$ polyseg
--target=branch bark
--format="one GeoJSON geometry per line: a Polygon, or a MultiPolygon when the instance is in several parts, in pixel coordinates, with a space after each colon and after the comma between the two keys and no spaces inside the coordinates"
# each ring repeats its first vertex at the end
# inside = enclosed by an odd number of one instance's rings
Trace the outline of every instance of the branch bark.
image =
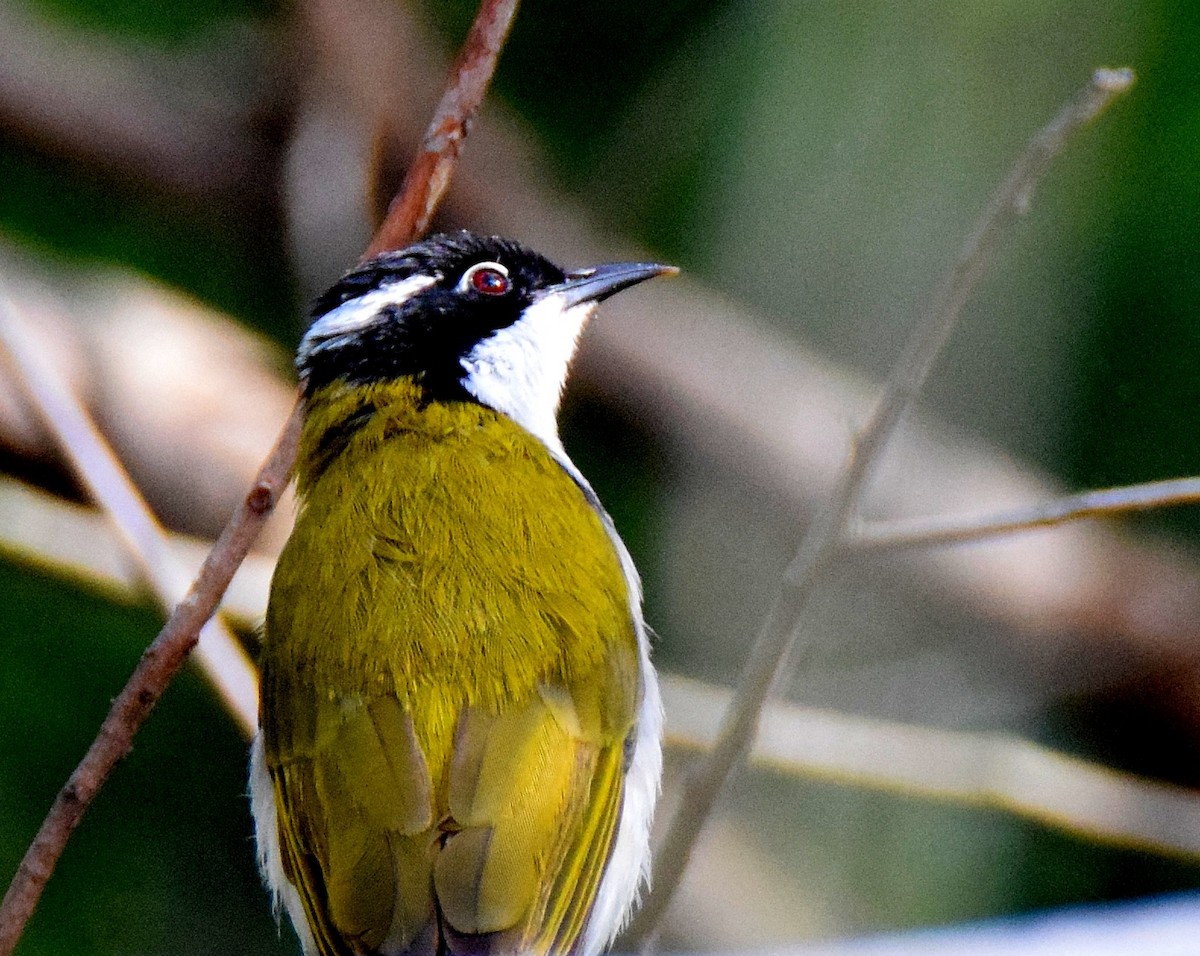
{"type": "Polygon", "coordinates": [[[518,6],[517,0],[484,0],[452,69],[445,93],[437,107],[419,151],[409,170],[402,186],[363,256],[368,259],[382,252],[403,247],[426,232],[434,214],[447,191],[475,115],[491,82],[500,52],[507,37],[518,6]]]}
{"type": "Polygon", "coordinates": [[[933,516],[893,521],[856,522],[846,541],[847,548],[853,551],[880,551],[962,543],[1022,532],[1059,526],[1072,521],[1182,505],[1200,503],[1200,477],[1186,477],[1084,492],[988,515],[976,516],[933,516]]]}
{"type": "Polygon", "coordinates": [[[997,244],[1017,217],[1028,210],[1030,195],[1070,135],[1097,117],[1113,99],[1132,85],[1134,75],[1128,70],[1096,70],[1090,83],[1032,140],[979,219],[934,298],[933,305],[913,333],[895,365],[874,412],[857,437],[848,462],[830,502],[817,516],[784,574],[782,586],[753,645],[715,747],[687,783],[679,811],[669,825],[656,860],[656,884],[630,929],[630,939],[648,947],[686,868],[700,831],[733,773],[742,764],[776,680],[798,644],[801,615],[826,566],[840,553],[848,524],[857,509],[865,487],[902,419],[911,409],[944,344],[959,319],[963,305],[992,262],[997,244]]]}

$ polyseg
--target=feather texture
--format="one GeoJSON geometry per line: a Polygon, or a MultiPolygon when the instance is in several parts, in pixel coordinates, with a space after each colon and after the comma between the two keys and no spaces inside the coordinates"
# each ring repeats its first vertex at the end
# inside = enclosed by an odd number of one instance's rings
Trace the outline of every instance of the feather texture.
{"type": "Polygon", "coordinates": [[[604,517],[544,443],[501,414],[474,402],[424,403],[414,382],[404,379],[352,387],[334,382],[310,395],[298,469],[302,511],[276,571],[266,627],[263,666],[262,781],[272,793],[254,796],[261,842],[276,839],[285,899],[298,899],[311,931],[311,956],[362,954],[563,956],[598,949],[617,926],[589,932],[589,920],[623,821],[626,765],[643,697],[641,631],[621,554],[604,517]]]}

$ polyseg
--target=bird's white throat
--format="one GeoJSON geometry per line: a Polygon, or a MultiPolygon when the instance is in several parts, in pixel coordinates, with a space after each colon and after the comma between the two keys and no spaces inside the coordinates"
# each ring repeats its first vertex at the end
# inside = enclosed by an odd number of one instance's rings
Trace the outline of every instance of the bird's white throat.
{"type": "Polygon", "coordinates": [[[464,372],[463,387],[480,402],[508,416],[544,443],[556,457],[573,471],[558,435],[557,414],[570,363],[585,325],[595,310],[595,303],[584,303],[565,308],[563,295],[551,294],[536,301],[523,312],[519,320],[480,341],[461,361],[464,372]]]}

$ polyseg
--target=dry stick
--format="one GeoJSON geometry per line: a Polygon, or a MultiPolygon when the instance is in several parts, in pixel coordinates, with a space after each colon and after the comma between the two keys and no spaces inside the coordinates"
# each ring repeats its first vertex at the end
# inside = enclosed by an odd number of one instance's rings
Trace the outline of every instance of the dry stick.
{"type": "Polygon", "coordinates": [[[631,940],[648,947],[684,872],[699,833],[731,775],[741,763],[757,729],[760,714],[778,676],[798,641],[800,615],[824,568],[839,554],[846,527],[856,510],[864,488],[895,429],[913,404],[943,345],[958,320],[963,304],[993,260],[996,245],[1011,223],[1027,210],[1031,193],[1070,134],[1097,117],[1115,96],[1131,87],[1133,75],[1131,70],[1096,70],[1089,84],[1032,140],[982,214],[936,294],[932,306],[913,333],[899,357],[870,420],[858,434],[845,469],[828,505],[816,516],[784,574],[780,590],[756,639],[715,747],[685,785],[684,792],[656,859],[656,884],[630,930],[631,940]]]}
{"type": "Polygon", "coordinates": [[[208,620],[267,516],[286,486],[296,451],[300,418],[298,405],[250,491],[214,546],[186,597],[176,606],[161,631],[142,656],[131,677],[115,700],[89,750],[63,787],[25,855],[0,906],[0,956],[10,956],[70,836],[118,761],[130,751],[134,736],[195,645],[202,626],[208,620]]]}
{"type": "MultiPolygon", "coordinates": [[[[1200,861],[1200,792],[1145,778],[1060,752],[1006,733],[955,730],[907,724],[773,700],[766,705],[748,761],[776,772],[849,786],[997,810],[1095,842],[1158,853],[1194,863],[1200,861]]],[[[721,717],[733,696],[731,690],[666,673],[662,681],[669,741],[674,748],[706,751],[718,736],[721,717]]]]}
{"type": "MultiPolygon", "coordinates": [[[[24,857],[0,906],[0,956],[11,955],[72,832],[117,762],[130,751],[132,739],[197,642],[201,628],[212,615],[226,588],[286,485],[295,459],[303,407],[299,397],[287,424],[246,498],[218,539],[191,588],[142,657],[131,678],[116,699],[90,748],[59,794],[24,857]]],[[[515,0],[483,0],[418,161],[413,167],[427,172],[411,174],[368,249],[368,255],[409,241],[423,231],[449,185],[471,117],[478,108],[516,7],[515,0]],[[431,143],[442,147],[439,154],[429,153],[431,143]]]]}
{"type": "Polygon", "coordinates": [[[1200,502],[1200,476],[1164,480],[1100,490],[1093,490],[983,516],[934,516],[888,521],[858,522],[846,541],[847,548],[856,552],[930,546],[968,542],[1001,535],[1057,526],[1077,520],[1200,502]]]}
{"type": "Polygon", "coordinates": [[[427,230],[435,211],[447,189],[474,116],[482,102],[493,75],[500,51],[508,34],[518,6],[517,0],[484,0],[452,69],[446,91],[437,107],[419,151],[396,198],[391,203],[386,216],[364,254],[364,259],[408,244],[427,230]]]}
{"type": "MultiPolygon", "coordinates": [[[[166,614],[187,593],[188,579],[172,555],[165,533],[104,437],[42,350],[27,335],[28,321],[9,298],[0,293],[0,345],[9,355],[28,395],[97,505],[113,520],[126,550],[134,556],[142,575],[166,614]]],[[[232,632],[215,616],[203,627],[195,657],[247,738],[253,734],[257,716],[257,678],[254,666],[232,632]]]]}

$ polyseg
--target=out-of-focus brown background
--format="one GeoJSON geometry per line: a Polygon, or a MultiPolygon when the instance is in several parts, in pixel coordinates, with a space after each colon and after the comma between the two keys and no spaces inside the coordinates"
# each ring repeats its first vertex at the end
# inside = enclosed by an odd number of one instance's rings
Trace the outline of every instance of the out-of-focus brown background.
{"type": "MultiPolygon", "coordinates": [[[[1198,472],[1200,244],[1200,10],[1181,0],[1120,4],[1095,0],[866,2],[527,0],[439,227],[508,233],[570,266],[643,253],[682,266],[685,278],[615,299],[589,333],[563,413],[567,447],[608,504],[643,573],[664,672],[729,686],[807,517],[829,488],[853,430],[939,275],[1019,149],[1096,66],[1130,64],[1140,75],[1135,91],[1070,145],[1008,241],[941,361],[925,401],[875,485],[868,510],[877,517],[976,511],[1041,499],[1061,490],[1198,472]]],[[[199,1],[169,7],[150,0],[0,0],[0,285],[90,408],[169,528],[205,539],[220,527],[291,406],[290,352],[304,324],[305,302],[359,256],[377,204],[422,130],[474,5],[383,0],[199,1]],[[389,158],[373,188],[368,172],[379,155],[389,158]]],[[[1182,509],[1138,520],[850,563],[815,599],[786,692],[793,702],[897,725],[1019,736],[1129,772],[1189,787],[1200,783],[1200,582],[1195,513],[1182,509]]],[[[742,776],[706,833],[663,936],[666,947],[742,949],[1195,887],[1198,859],[1102,845],[999,811],[775,767],[742,776]]],[[[189,672],[172,690],[72,842],[20,952],[295,952],[289,929],[278,935],[254,873],[244,786],[245,743],[201,680],[189,672]]],[[[56,526],[62,506],[29,490],[82,498],[5,364],[0,366],[0,785],[0,873],[6,878],[158,621],[150,601],[96,581],[76,566],[129,570],[101,546],[104,524],[56,526]]],[[[263,540],[260,572],[286,532],[286,506],[263,540]]],[[[669,750],[668,798],[690,751],[669,750]]]]}

